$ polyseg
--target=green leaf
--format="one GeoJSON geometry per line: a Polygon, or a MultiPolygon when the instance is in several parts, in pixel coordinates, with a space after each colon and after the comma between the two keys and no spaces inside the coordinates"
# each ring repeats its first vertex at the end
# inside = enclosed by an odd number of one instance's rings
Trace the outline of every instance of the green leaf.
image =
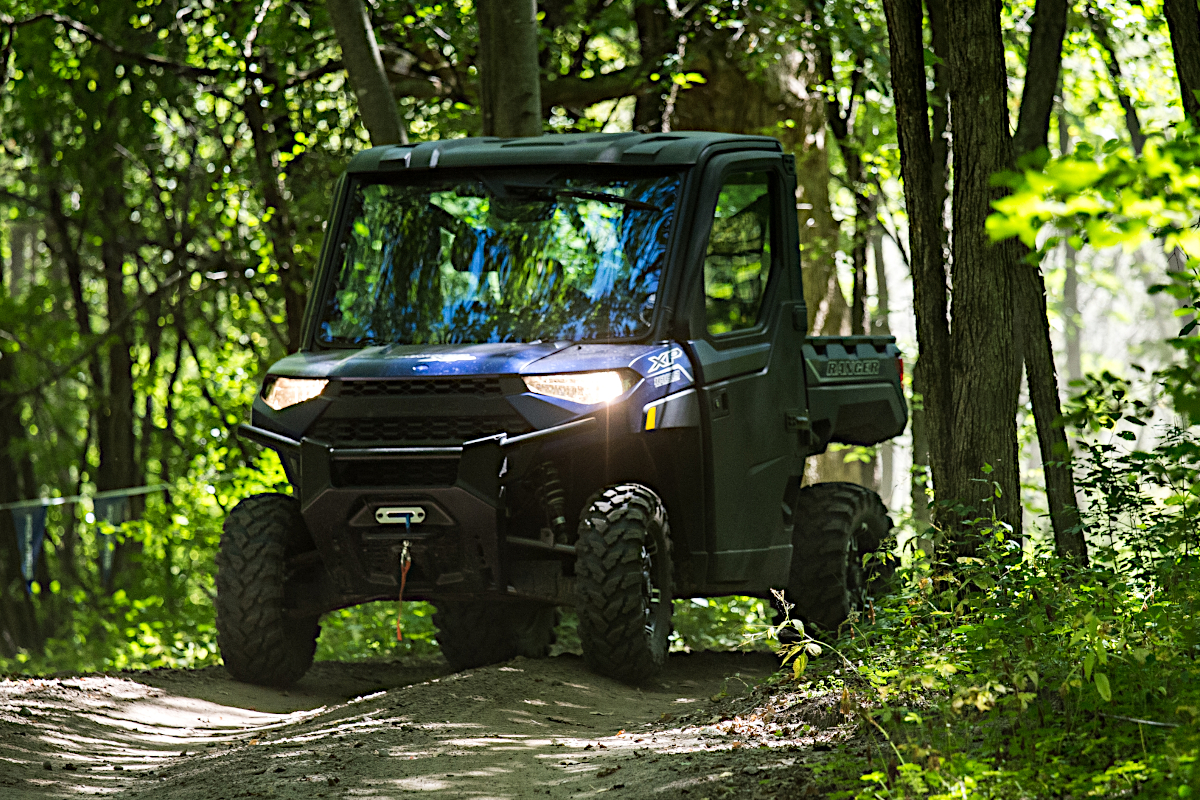
{"type": "Polygon", "coordinates": [[[1112,694],[1108,676],[1104,673],[1097,672],[1094,677],[1096,688],[1101,698],[1107,702],[1111,702],[1112,698],[1112,694]]]}
{"type": "Polygon", "coordinates": [[[793,679],[798,680],[805,672],[808,662],[808,654],[802,651],[793,663],[793,679]]]}

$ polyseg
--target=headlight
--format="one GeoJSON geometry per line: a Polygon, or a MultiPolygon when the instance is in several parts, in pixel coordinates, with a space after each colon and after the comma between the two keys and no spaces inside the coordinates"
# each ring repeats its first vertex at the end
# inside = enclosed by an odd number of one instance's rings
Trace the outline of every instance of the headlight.
{"type": "Polygon", "coordinates": [[[532,376],[522,376],[527,388],[534,393],[566,400],[585,405],[590,405],[608,402],[618,397],[637,382],[637,376],[631,372],[615,371],[532,376]]]}
{"type": "Polygon", "coordinates": [[[311,399],[321,394],[328,381],[323,379],[301,379],[282,377],[269,377],[263,386],[262,396],[268,406],[277,411],[311,399]]]}

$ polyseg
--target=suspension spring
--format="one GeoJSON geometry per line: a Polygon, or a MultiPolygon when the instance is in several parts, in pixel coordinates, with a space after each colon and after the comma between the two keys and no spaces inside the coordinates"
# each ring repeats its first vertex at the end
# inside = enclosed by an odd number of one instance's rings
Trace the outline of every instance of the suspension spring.
{"type": "Polygon", "coordinates": [[[547,523],[557,543],[568,543],[568,527],[565,515],[566,505],[566,496],[558,470],[552,461],[547,460],[541,463],[534,474],[534,493],[545,515],[547,523]]]}

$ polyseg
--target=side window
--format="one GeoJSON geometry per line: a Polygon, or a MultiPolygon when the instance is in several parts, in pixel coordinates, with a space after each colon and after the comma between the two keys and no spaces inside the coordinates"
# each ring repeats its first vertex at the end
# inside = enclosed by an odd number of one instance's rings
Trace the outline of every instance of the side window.
{"type": "Polygon", "coordinates": [[[770,223],[772,216],[769,173],[765,172],[746,172],[727,175],[720,192],[704,261],[704,284],[707,327],[710,334],[718,335],[753,327],[758,323],[771,266],[771,246],[770,223]]]}

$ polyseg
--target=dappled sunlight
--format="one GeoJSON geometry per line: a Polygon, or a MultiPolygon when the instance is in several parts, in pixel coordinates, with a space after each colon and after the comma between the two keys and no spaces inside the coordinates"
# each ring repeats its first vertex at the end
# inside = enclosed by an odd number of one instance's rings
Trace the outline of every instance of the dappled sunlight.
{"type": "Polygon", "coordinates": [[[537,795],[583,798],[637,784],[641,796],[724,779],[719,769],[685,777],[649,765],[668,757],[687,765],[693,756],[715,756],[760,743],[748,736],[760,727],[739,718],[665,726],[663,722],[689,715],[705,696],[725,696],[734,665],[758,664],[759,675],[771,668],[772,660],[728,654],[673,658],[658,685],[638,689],[604,679],[586,680],[582,661],[573,657],[527,661],[451,675],[386,691],[371,691],[347,701],[284,714],[257,711],[257,694],[278,700],[279,690],[230,684],[222,690],[240,698],[240,706],[174,694],[134,681],[102,677],[52,681],[9,681],[0,683],[0,718],[25,734],[0,740],[0,782],[5,771],[19,775],[31,798],[119,794],[149,800],[210,800],[225,797],[397,799],[414,796],[515,800],[537,795]]]}

